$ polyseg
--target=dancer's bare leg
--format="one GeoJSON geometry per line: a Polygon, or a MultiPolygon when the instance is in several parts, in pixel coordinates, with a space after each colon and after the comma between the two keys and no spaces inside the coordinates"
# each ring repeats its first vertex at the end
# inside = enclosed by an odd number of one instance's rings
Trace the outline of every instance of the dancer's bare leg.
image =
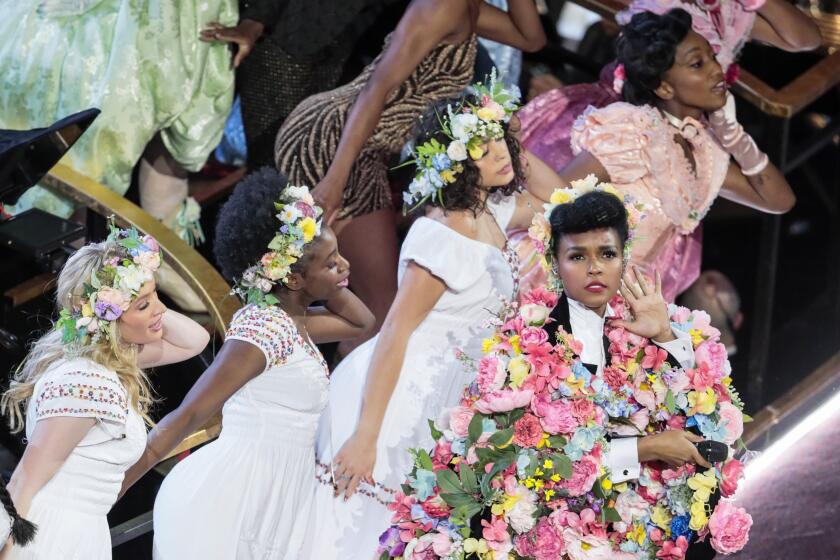
{"type": "Polygon", "coordinates": [[[396,221],[393,209],[384,209],[355,218],[344,224],[339,225],[338,239],[341,253],[349,262],[351,267],[350,280],[350,287],[375,315],[376,323],[370,331],[355,339],[343,342],[339,346],[339,352],[343,356],[378,332],[395,297],[397,288],[397,268],[399,249],[396,233],[396,221]]]}

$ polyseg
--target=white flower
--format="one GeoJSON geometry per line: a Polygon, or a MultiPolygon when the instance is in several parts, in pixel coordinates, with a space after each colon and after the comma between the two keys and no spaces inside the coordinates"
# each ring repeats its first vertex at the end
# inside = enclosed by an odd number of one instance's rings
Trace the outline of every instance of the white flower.
{"type": "Polygon", "coordinates": [[[116,272],[116,288],[121,291],[129,294],[138,292],[141,288],[143,284],[152,279],[152,274],[148,270],[136,265],[132,265],[127,267],[122,266],[118,266],[116,272]]]}
{"type": "Polygon", "coordinates": [[[434,192],[434,187],[430,182],[425,174],[424,174],[414,178],[409,187],[409,193],[416,197],[421,198],[434,192]]]}
{"type": "Polygon", "coordinates": [[[413,204],[414,200],[414,195],[410,192],[407,191],[403,192],[403,200],[404,204],[409,205],[409,206],[413,204]]]}
{"type": "Polygon", "coordinates": [[[517,488],[517,494],[520,499],[516,502],[514,507],[504,516],[516,533],[521,534],[526,532],[532,529],[536,523],[535,514],[537,510],[536,497],[532,492],[520,484],[517,488]]]}
{"type": "Polygon", "coordinates": [[[264,293],[270,292],[274,284],[269,280],[265,278],[259,278],[254,282],[254,287],[255,287],[264,293]]]}
{"type": "Polygon", "coordinates": [[[526,304],[521,306],[519,313],[527,325],[543,325],[546,321],[549,315],[549,309],[545,306],[539,304],[535,304],[526,304]]]}
{"type": "Polygon", "coordinates": [[[465,144],[461,142],[457,141],[452,141],[447,148],[447,156],[453,161],[463,161],[467,159],[467,150],[465,144]]]}
{"type": "Polygon", "coordinates": [[[462,113],[452,117],[451,127],[451,131],[455,139],[465,144],[469,141],[471,135],[478,123],[478,118],[475,114],[469,113],[462,113]]]}
{"type": "Polygon", "coordinates": [[[599,182],[597,177],[593,174],[589,174],[583,179],[576,180],[571,182],[571,186],[576,192],[578,196],[595,190],[599,182]]]}
{"type": "Polygon", "coordinates": [[[296,200],[300,200],[305,201],[306,197],[309,196],[309,189],[305,186],[289,186],[284,190],[287,196],[296,200]]]}
{"type": "Polygon", "coordinates": [[[283,222],[288,224],[292,224],[296,221],[302,217],[302,213],[292,204],[286,204],[283,209],[277,217],[283,222]]]}

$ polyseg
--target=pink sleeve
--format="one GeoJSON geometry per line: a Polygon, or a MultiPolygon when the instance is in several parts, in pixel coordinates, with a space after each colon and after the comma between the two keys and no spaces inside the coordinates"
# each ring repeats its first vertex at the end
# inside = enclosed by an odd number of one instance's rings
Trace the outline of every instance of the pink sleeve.
{"type": "Polygon", "coordinates": [[[590,106],[576,121],[572,129],[571,140],[572,151],[576,155],[583,151],[587,151],[597,159],[609,174],[612,182],[619,184],[635,182],[647,174],[646,156],[644,150],[646,129],[650,126],[650,119],[647,113],[648,109],[621,102],[599,109],[590,106]]]}

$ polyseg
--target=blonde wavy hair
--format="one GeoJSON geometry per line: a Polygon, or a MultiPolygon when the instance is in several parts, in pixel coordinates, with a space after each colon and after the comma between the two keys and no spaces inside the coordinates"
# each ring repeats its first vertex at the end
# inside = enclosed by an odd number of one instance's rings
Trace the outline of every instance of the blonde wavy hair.
{"type": "MultiPolygon", "coordinates": [[[[27,356],[17,369],[9,388],[0,398],[0,414],[7,416],[12,433],[20,432],[24,428],[25,408],[33,394],[34,386],[39,378],[57,362],[65,357],[81,357],[89,359],[115,372],[126,389],[130,404],[143,418],[147,424],[153,425],[147,412],[154,401],[148,377],[138,366],[138,345],[124,342],[120,332],[120,320],[109,322],[109,337],[103,337],[96,343],[72,348],[72,353],[68,354],[69,347],[62,342],[62,333],[56,329],[52,329],[33,344],[27,356]]],[[[85,245],[68,259],[57,280],[57,311],[64,309],[71,311],[78,305],[86,282],[102,267],[105,260],[117,252],[118,246],[113,240],[85,245]]]]}

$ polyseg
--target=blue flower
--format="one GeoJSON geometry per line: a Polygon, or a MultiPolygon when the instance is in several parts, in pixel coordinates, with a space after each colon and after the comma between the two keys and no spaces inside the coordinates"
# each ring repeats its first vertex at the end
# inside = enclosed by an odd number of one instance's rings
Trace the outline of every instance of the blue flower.
{"type": "Polygon", "coordinates": [[[451,161],[447,154],[443,153],[438,153],[433,156],[432,160],[432,164],[435,170],[440,171],[450,169],[451,165],[451,161]]]}
{"type": "Polygon", "coordinates": [[[435,188],[442,188],[444,185],[444,181],[436,169],[427,169],[425,175],[431,185],[435,188]]]}
{"type": "Polygon", "coordinates": [[[681,515],[673,518],[671,522],[671,531],[673,540],[675,540],[681,536],[685,536],[688,541],[691,542],[694,533],[689,528],[689,523],[690,519],[688,515],[681,515]]]}
{"type": "Polygon", "coordinates": [[[493,433],[497,431],[497,427],[495,421],[489,418],[484,418],[482,421],[482,433],[493,433]]]}
{"type": "Polygon", "coordinates": [[[601,430],[597,428],[578,428],[575,432],[571,439],[564,447],[564,452],[571,460],[576,461],[581,459],[584,453],[588,452],[593,448],[595,441],[601,430]]]}
{"type": "Polygon", "coordinates": [[[410,481],[410,485],[417,493],[417,500],[424,501],[434,494],[434,488],[437,483],[435,473],[425,469],[417,469],[415,479],[410,481]]]}
{"type": "Polygon", "coordinates": [[[701,414],[696,414],[691,418],[694,418],[703,436],[707,439],[722,442],[724,442],[727,434],[726,426],[726,422],[719,424],[712,420],[709,416],[701,414]]]}
{"type": "Polygon", "coordinates": [[[627,553],[637,553],[640,549],[639,545],[635,541],[629,540],[624,540],[620,545],[620,550],[627,553]]]}
{"type": "Polygon", "coordinates": [[[465,445],[466,441],[465,438],[460,438],[454,440],[451,445],[451,449],[453,453],[460,456],[464,456],[466,453],[466,449],[465,445]]]}

